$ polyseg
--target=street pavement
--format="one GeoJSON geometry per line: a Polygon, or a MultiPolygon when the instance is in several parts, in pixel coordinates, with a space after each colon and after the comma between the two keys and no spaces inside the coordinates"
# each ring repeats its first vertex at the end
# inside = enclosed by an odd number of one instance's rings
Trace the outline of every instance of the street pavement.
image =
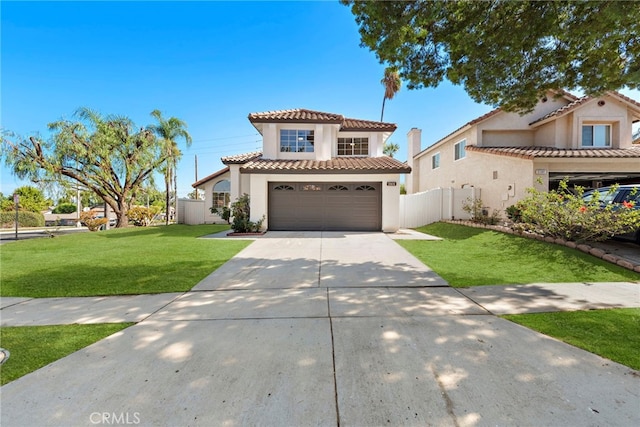
{"type": "Polygon", "coordinates": [[[535,284],[518,286],[454,289],[383,233],[270,233],[254,242],[189,292],[148,296],[53,299],[2,298],[1,326],[33,324],[135,321],[139,323],[2,387],[1,426],[54,425],[255,426],[377,426],[594,425],[623,426],[640,425],[640,372],[545,336],[495,316],[494,314],[618,307],[640,307],[640,283],[535,284]]]}

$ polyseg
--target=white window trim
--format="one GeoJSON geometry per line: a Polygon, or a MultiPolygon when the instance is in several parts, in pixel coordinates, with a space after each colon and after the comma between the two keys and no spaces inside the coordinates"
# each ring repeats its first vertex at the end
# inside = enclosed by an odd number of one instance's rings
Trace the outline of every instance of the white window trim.
{"type": "Polygon", "coordinates": [[[280,126],[277,130],[277,149],[279,153],[284,154],[294,154],[299,155],[312,154],[316,152],[315,127],[311,128],[307,126],[300,126],[291,125],[287,126],[280,126]],[[314,132],[314,142],[312,151],[306,151],[302,152],[298,151],[282,151],[282,130],[295,131],[310,131],[314,132]]]}
{"type": "Polygon", "coordinates": [[[579,147],[583,149],[607,149],[613,147],[613,123],[609,122],[583,122],[580,127],[579,147]],[[590,127],[601,126],[608,126],[609,140],[609,145],[604,146],[590,145],[583,145],[583,134],[585,126],[592,126],[590,127]]]}
{"type": "Polygon", "coordinates": [[[344,136],[338,135],[336,142],[336,157],[370,157],[371,145],[369,135],[359,136],[344,136]],[[350,139],[352,140],[358,138],[367,140],[367,154],[339,154],[339,139],[350,139]]]}
{"type": "Polygon", "coordinates": [[[463,139],[454,144],[454,162],[462,160],[466,158],[466,139],[467,138],[463,139]],[[457,151],[456,147],[460,145],[460,144],[464,143],[464,155],[461,157],[456,159],[456,151],[457,151]]]}

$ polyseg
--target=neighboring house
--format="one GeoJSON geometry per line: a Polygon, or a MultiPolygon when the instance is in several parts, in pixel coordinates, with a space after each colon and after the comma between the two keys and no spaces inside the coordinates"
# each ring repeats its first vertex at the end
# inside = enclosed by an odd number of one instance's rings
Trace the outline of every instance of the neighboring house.
{"type": "MultiPolygon", "coordinates": [[[[221,160],[227,167],[193,184],[195,188],[204,190],[207,210],[211,206],[221,207],[229,204],[246,192],[250,197],[251,219],[255,221],[265,217],[264,226],[270,230],[313,230],[376,231],[395,232],[399,227],[399,204],[400,174],[409,173],[411,169],[405,164],[383,154],[383,145],[396,128],[396,124],[347,118],[341,115],[302,109],[250,113],[248,119],[263,137],[263,151],[225,157],[221,160]]],[[[219,222],[219,216],[205,214],[205,222],[219,222]]]]}
{"type": "Polygon", "coordinates": [[[550,93],[536,105],[533,112],[523,115],[505,112],[497,109],[469,122],[427,148],[421,151],[421,130],[413,128],[408,134],[409,151],[408,162],[413,171],[407,178],[406,189],[409,194],[436,188],[456,188],[475,187],[481,189],[483,204],[491,209],[502,210],[526,196],[526,189],[533,187],[546,191],[555,187],[566,177],[571,185],[579,185],[590,188],[619,183],[640,183],[640,146],[633,144],[632,124],[640,120],[640,103],[617,92],[610,92],[598,97],[576,97],[566,92],[550,93]]]}

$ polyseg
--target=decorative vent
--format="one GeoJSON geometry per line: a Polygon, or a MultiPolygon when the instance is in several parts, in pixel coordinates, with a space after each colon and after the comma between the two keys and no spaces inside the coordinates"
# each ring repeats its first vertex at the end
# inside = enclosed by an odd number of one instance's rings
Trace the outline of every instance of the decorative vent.
{"type": "Polygon", "coordinates": [[[291,191],[295,190],[293,186],[289,185],[279,185],[273,188],[276,191],[291,191]]]}

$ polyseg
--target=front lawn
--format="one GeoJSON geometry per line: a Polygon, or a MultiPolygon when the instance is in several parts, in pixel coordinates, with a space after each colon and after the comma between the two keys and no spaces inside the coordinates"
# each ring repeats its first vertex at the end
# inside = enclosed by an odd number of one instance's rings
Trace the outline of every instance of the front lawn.
{"type": "Polygon", "coordinates": [[[208,239],[198,239],[198,237],[219,232],[229,228],[225,225],[173,225],[153,227],[117,229],[92,233],[78,233],[47,239],[34,239],[4,244],[0,252],[1,284],[0,296],[37,297],[56,297],[140,294],[187,291],[249,244],[251,241],[208,239]]]}
{"type": "Polygon", "coordinates": [[[441,241],[398,240],[397,242],[455,287],[536,283],[640,281],[640,274],[609,263],[575,249],[494,231],[446,223],[435,223],[417,229],[418,231],[443,238],[441,241]]]}
{"type": "Polygon", "coordinates": [[[614,309],[568,312],[538,313],[500,316],[509,320],[601,356],[640,371],[640,308],[627,308],[625,309],[614,309]]]}
{"type": "Polygon", "coordinates": [[[10,352],[10,357],[0,368],[0,386],[5,384],[55,361],[134,324],[132,323],[118,323],[114,324],[82,324],[46,326],[4,327],[0,329],[0,346],[10,352]]]}

